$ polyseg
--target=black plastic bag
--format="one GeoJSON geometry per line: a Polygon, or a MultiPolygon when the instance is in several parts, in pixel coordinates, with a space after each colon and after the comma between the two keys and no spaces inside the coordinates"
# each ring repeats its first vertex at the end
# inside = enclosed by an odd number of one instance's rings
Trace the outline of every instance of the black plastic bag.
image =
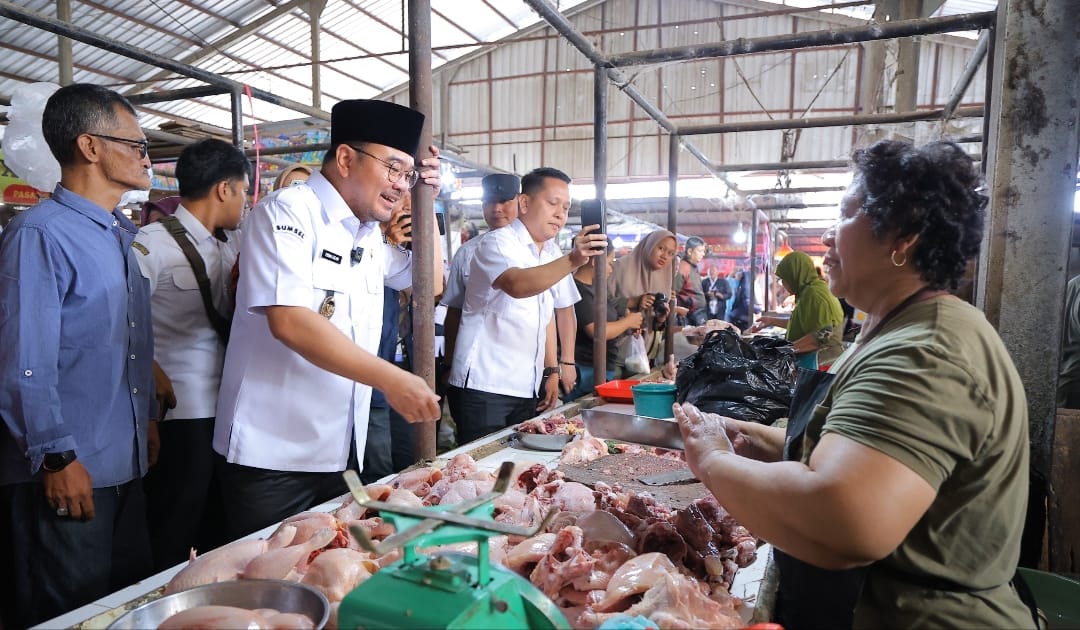
{"type": "Polygon", "coordinates": [[[793,346],[782,338],[755,337],[750,342],[744,341],[734,330],[724,329],[710,332],[696,352],[680,362],[676,379],[678,403],[690,402],[703,411],[743,420],[766,424],[788,415],[792,399],[796,366],[793,346]]]}

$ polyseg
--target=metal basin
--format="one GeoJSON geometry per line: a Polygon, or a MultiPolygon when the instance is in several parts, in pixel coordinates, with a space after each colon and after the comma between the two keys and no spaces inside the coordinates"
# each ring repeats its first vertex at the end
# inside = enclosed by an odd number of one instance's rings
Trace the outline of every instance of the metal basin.
{"type": "Polygon", "coordinates": [[[143,605],[125,614],[110,625],[109,629],[130,630],[142,630],[156,628],[172,615],[197,606],[212,605],[231,606],[248,609],[271,608],[284,612],[304,614],[312,620],[316,629],[323,629],[330,615],[330,603],[320,591],[306,585],[282,580],[234,580],[200,586],[182,592],[169,595],[143,605]]]}

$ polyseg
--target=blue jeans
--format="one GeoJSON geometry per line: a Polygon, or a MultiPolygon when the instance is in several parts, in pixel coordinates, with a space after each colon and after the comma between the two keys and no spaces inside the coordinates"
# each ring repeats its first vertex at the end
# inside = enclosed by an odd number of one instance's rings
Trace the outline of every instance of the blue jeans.
{"type": "MultiPolygon", "coordinates": [[[[565,401],[571,401],[586,395],[592,394],[594,387],[594,369],[592,365],[578,364],[577,368],[578,374],[578,380],[571,392],[565,397],[565,401]]],[[[610,368],[607,372],[607,381],[614,379],[614,370],[610,368]]]]}

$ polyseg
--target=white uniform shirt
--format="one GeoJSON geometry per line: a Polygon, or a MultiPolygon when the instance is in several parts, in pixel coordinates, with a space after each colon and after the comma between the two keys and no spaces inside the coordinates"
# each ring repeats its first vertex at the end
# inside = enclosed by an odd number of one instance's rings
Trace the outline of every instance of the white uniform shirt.
{"type": "MultiPolygon", "coordinates": [[[[154,358],[171,380],[177,399],[177,407],[167,413],[166,419],[194,419],[214,417],[226,347],[209,321],[193,270],[182,250],[163,224],[151,223],[141,228],[133,245],[143,276],[149,279],[154,337],[154,358]]],[[[241,236],[239,232],[228,232],[228,242],[221,242],[181,204],[174,215],[187,232],[187,236],[203,260],[215,305],[219,313],[227,315],[232,304],[227,292],[228,280],[237,256],[241,236]]]]}
{"type": "Polygon", "coordinates": [[[306,307],[318,312],[328,296],[333,296],[336,307],[330,320],[351,341],[375,355],[381,336],[384,279],[386,285],[399,290],[411,286],[411,256],[384,245],[377,223],[360,223],[333,186],[317,171],[303,184],[288,187],[266,197],[245,220],[237,304],[223,375],[213,448],[231,463],[280,471],[331,472],[345,469],[353,437],[359,461],[363,462],[371,388],[317,367],[272,337],[264,307],[279,305],[306,307]],[[357,263],[351,253],[363,248],[357,263]]]}
{"type": "MultiPolygon", "coordinates": [[[[475,255],[476,250],[485,234],[471,239],[462,244],[455,254],[449,270],[443,297],[441,301],[444,306],[462,309],[464,305],[467,285],[471,263],[475,255]]],[[[554,308],[563,308],[572,307],[581,297],[573,280],[573,274],[569,274],[551,289],[554,300],[554,308]]]]}
{"type": "MultiPolygon", "coordinates": [[[[466,287],[461,326],[449,381],[451,385],[487,392],[525,398],[534,398],[542,381],[547,326],[552,317],[556,296],[554,288],[532,297],[517,299],[491,285],[502,273],[511,268],[530,268],[547,263],[563,255],[553,239],[546,242],[539,251],[521,220],[516,220],[509,225],[487,233],[474,250],[466,287]]],[[[568,307],[581,298],[571,281],[571,294],[560,292],[559,300],[569,300],[568,307]]]]}

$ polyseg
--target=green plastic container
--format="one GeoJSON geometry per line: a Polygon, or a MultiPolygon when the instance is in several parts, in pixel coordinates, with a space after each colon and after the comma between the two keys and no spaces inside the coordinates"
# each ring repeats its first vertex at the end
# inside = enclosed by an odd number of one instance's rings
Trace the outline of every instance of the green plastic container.
{"type": "Polygon", "coordinates": [[[1027,583],[1038,606],[1046,616],[1049,630],[1072,628],[1080,628],[1080,582],[1059,575],[1021,567],[1019,572],[1027,583]]]}
{"type": "Polygon", "coordinates": [[[673,418],[672,406],[675,402],[677,389],[674,384],[660,383],[642,383],[631,387],[636,415],[658,418],[673,418]]]}

